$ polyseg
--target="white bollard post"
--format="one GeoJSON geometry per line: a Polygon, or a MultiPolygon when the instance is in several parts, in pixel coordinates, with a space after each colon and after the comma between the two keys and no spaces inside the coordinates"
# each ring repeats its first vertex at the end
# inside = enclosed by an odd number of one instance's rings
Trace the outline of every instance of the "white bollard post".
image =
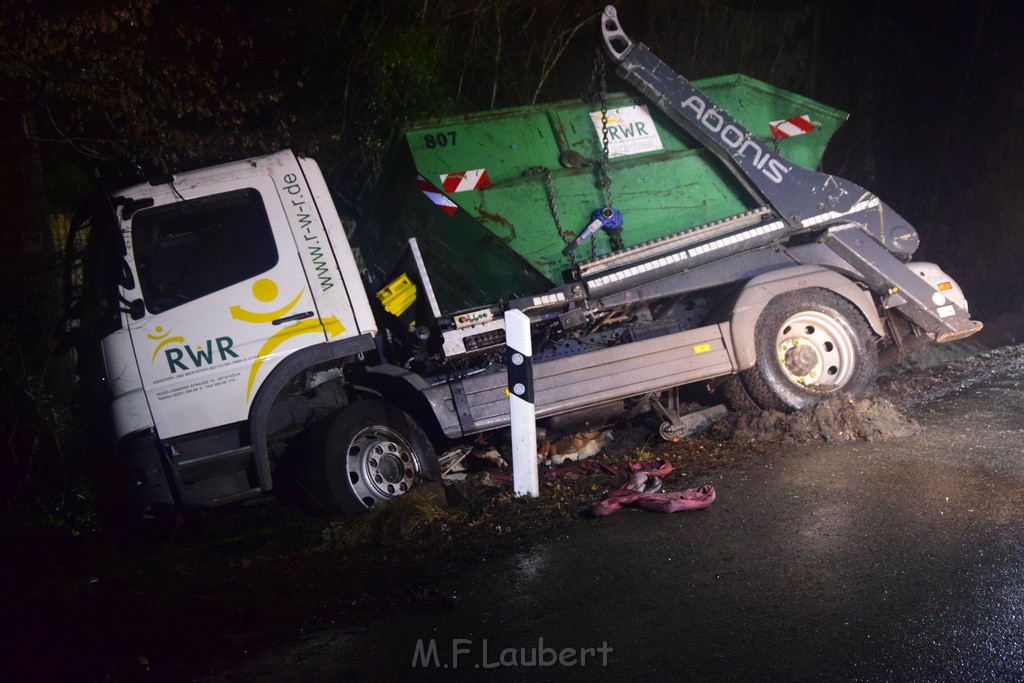
{"type": "Polygon", "coordinates": [[[505,312],[506,354],[510,408],[513,467],[513,487],[516,496],[529,495],[536,498],[539,494],[539,477],[538,473],[536,424],[532,364],[532,346],[529,317],[517,309],[505,312]]]}

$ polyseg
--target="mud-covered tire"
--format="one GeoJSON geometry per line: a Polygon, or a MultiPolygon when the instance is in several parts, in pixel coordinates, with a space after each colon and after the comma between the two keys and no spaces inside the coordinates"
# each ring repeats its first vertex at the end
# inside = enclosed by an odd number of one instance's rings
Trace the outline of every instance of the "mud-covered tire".
{"type": "Polygon", "coordinates": [[[420,481],[441,479],[435,450],[422,428],[405,412],[381,401],[367,400],[348,405],[324,419],[307,434],[299,476],[301,485],[313,507],[324,514],[334,515],[361,512],[405,494],[420,481]]]}
{"type": "Polygon", "coordinates": [[[739,376],[735,375],[731,375],[722,379],[715,389],[731,410],[738,412],[760,411],[761,409],[751,396],[739,376]]]}
{"type": "Polygon", "coordinates": [[[828,290],[813,288],[785,293],[773,298],[762,312],[755,326],[756,365],[740,373],[739,378],[750,397],[763,409],[793,411],[839,395],[862,397],[871,389],[878,372],[878,356],[874,337],[863,315],[852,303],[828,290]]]}

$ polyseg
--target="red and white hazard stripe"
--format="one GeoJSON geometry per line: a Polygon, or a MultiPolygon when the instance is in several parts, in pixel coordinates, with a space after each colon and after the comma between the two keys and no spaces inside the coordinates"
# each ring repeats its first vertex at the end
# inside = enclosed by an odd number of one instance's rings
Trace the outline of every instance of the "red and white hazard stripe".
{"type": "Polygon", "coordinates": [[[417,176],[415,183],[417,188],[432,202],[436,205],[449,216],[453,216],[459,208],[455,204],[442,193],[431,183],[421,176],[417,176]]]}
{"type": "Polygon", "coordinates": [[[441,185],[446,193],[453,193],[486,188],[491,184],[485,168],[472,170],[440,174],[441,185]]]}
{"type": "Polygon", "coordinates": [[[784,120],[772,121],[769,125],[773,137],[777,139],[782,139],[813,132],[814,128],[812,121],[808,115],[803,115],[784,120]]]}

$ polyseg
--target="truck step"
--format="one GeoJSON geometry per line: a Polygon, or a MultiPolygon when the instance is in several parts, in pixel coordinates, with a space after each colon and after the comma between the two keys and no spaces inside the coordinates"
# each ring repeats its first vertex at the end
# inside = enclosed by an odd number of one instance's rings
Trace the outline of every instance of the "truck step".
{"type": "Polygon", "coordinates": [[[201,507],[214,506],[254,497],[266,490],[261,484],[257,471],[253,450],[249,445],[231,450],[189,457],[181,454],[168,458],[184,505],[201,507]]]}

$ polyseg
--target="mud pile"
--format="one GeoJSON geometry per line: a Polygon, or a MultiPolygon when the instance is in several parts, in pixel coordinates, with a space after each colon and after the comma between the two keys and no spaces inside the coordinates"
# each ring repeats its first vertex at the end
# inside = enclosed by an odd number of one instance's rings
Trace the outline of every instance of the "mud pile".
{"type": "Polygon", "coordinates": [[[733,413],[715,425],[709,432],[709,437],[735,443],[764,442],[779,442],[802,443],[818,440],[829,442],[862,440],[871,441],[896,437],[912,436],[920,431],[918,423],[902,414],[893,403],[885,399],[833,399],[795,413],[786,414],[774,411],[733,413]]]}

